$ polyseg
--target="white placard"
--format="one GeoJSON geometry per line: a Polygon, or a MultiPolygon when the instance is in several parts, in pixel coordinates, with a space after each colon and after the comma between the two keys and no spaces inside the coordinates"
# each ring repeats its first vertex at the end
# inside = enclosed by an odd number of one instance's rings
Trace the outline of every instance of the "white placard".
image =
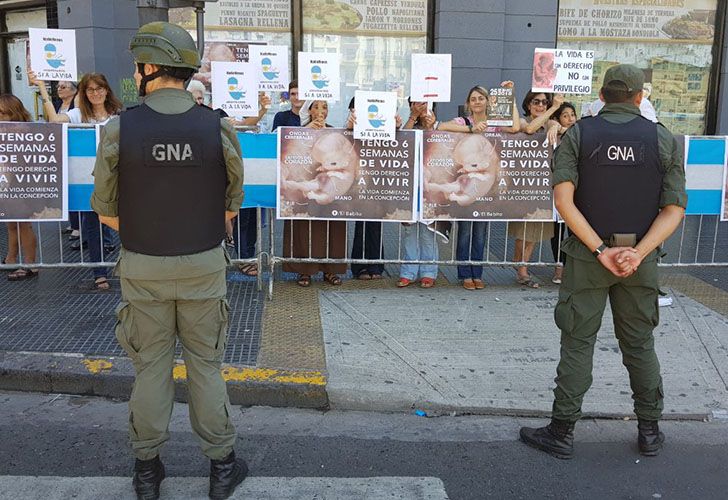
{"type": "Polygon", "coordinates": [[[419,102],[449,102],[451,98],[451,54],[412,54],[411,67],[411,100],[419,102]]]}
{"type": "Polygon", "coordinates": [[[290,80],[290,76],[288,64],[288,46],[270,46],[254,45],[249,47],[249,61],[257,67],[258,71],[258,90],[266,92],[273,91],[287,91],[290,80]]]}
{"type": "Polygon", "coordinates": [[[221,62],[213,61],[211,65],[212,71],[212,107],[221,109],[231,116],[238,118],[258,115],[257,69],[251,63],[235,62],[221,62]]]}
{"type": "Polygon", "coordinates": [[[29,39],[31,63],[31,70],[35,72],[37,80],[46,81],[77,81],[76,30],[56,29],[43,29],[29,28],[29,39]]]}
{"type": "Polygon", "coordinates": [[[324,53],[298,52],[299,97],[308,100],[323,100],[336,103],[340,98],[340,58],[338,53],[324,53]]]}
{"type": "Polygon", "coordinates": [[[396,127],[397,97],[395,93],[391,92],[355,91],[355,104],[356,122],[353,133],[355,139],[367,139],[394,140],[396,135],[396,127]]]}
{"type": "Polygon", "coordinates": [[[534,60],[532,78],[532,91],[539,92],[570,94],[590,94],[592,90],[592,78],[594,58],[594,52],[590,50],[568,49],[552,49],[536,48],[534,52],[534,60]]]}

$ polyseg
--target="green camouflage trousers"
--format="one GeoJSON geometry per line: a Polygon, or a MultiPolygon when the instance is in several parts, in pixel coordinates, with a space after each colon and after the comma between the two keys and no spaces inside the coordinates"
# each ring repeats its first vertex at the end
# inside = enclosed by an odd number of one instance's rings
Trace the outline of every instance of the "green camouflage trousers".
{"type": "Polygon", "coordinates": [[[136,372],[136,377],[129,404],[129,428],[132,447],[138,459],[146,460],[155,457],[163,443],[169,439],[168,427],[173,406],[174,392],[173,374],[175,341],[178,337],[183,347],[183,357],[186,366],[190,421],[204,454],[212,459],[222,459],[231,452],[237,435],[229,416],[231,412],[225,384],[220,371],[222,356],[225,348],[229,311],[226,299],[225,269],[214,273],[192,278],[161,280],[146,280],[121,278],[122,301],[117,308],[116,337],[133,362],[136,372]]]}
{"type": "Polygon", "coordinates": [[[555,311],[555,321],[561,332],[561,357],[558,365],[552,416],[557,419],[574,422],[580,418],[583,398],[592,383],[593,351],[608,296],[613,316],[615,332],[622,355],[622,363],[628,369],[636,416],[643,419],[659,420],[663,409],[663,391],[659,363],[654,348],[653,330],[659,323],[658,295],[657,250],[648,255],[635,273],[626,279],[618,278],[602,266],[585,246],[572,236],[564,242],[563,250],[566,255],[564,274],[555,311]]]}

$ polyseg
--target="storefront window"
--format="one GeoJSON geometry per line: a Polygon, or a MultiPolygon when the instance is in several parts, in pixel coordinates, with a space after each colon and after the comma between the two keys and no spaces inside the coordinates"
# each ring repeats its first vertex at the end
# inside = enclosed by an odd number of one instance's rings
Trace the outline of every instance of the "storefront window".
{"type": "Polygon", "coordinates": [[[577,113],[586,114],[590,103],[597,99],[603,76],[607,68],[618,63],[631,63],[645,70],[645,89],[660,121],[675,134],[705,134],[706,110],[715,32],[717,0],[631,0],[616,2],[606,2],[602,0],[559,0],[558,47],[595,50],[595,65],[593,77],[593,93],[588,96],[567,96],[578,106],[577,113]]]}
{"type": "MultiPolygon", "coordinates": [[[[291,18],[291,0],[276,0],[264,2],[253,2],[241,0],[221,0],[215,3],[206,3],[205,8],[205,50],[200,71],[195,77],[206,85],[209,100],[210,84],[210,61],[248,61],[248,46],[256,44],[292,46],[291,18]]],[[[196,16],[193,8],[176,8],[169,11],[170,21],[186,28],[196,40],[196,16]]],[[[279,92],[271,95],[272,105],[268,114],[260,125],[263,130],[271,124],[274,113],[280,109],[281,103],[279,92]]]]}
{"type": "Polygon", "coordinates": [[[346,119],[348,103],[356,90],[392,91],[398,94],[401,114],[406,118],[407,96],[409,91],[410,69],[410,57],[412,53],[425,53],[427,44],[427,0],[393,0],[382,6],[383,2],[374,0],[303,0],[303,50],[310,52],[338,52],[341,57],[341,101],[330,104],[329,122],[337,127],[343,125],[346,119]]]}

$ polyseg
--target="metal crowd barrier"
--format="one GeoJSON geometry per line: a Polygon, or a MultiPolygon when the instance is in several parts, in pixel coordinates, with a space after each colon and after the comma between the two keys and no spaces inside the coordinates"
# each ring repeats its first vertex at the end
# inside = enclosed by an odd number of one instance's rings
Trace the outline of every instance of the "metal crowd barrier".
{"type": "MultiPolygon", "coordinates": [[[[275,219],[275,211],[267,206],[255,207],[255,252],[247,256],[241,242],[250,222],[237,219],[234,243],[230,248],[233,265],[256,264],[258,268],[257,284],[260,291],[267,280],[268,295],[272,296],[277,266],[288,263],[366,264],[375,263],[394,265],[406,263],[445,266],[466,265],[481,266],[515,266],[524,265],[536,267],[555,266],[562,240],[557,238],[552,249],[551,239],[542,237],[534,245],[532,256],[528,261],[514,259],[515,241],[508,233],[510,222],[488,222],[484,235],[482,260],[471,252],[473,232],[463,241],[468,251],[457,257],[458,228],[466,227],[461,223],[453,222],[447,242],[418,222],[414,227],[417,232],[426,231],[439,250],[437,259],[406,259],[404,253],[404,225],[393,222],[382,222],[378,229],[379,251],[359,258],[351,258],[354,222],[343,222],[345,229],[338,246],[344,249],[333,256],[329,250],[331,246],[331,222],[322,222],[327,225],[324,256],[315,256],[311,235],[309,230],[307,251],[293,252],[293,237],[286,249],[282,243],[284,221],[275,219]]],[[[116,235],[111,235],[111,241],[104,246],[103,227],[84,226],[81,213],[77,211],[70,214],[78,222],[80,241],[88,241],[88,245],[98,245],[98,252],[94,251],[96,258],[71,250],[69,242],[63,231],[68,222],[7,223],[21,231],[21,224],[30,224],[37,240],[36,262],[16,264],[0,263],[0,270],[12,270],[20,267],[43,268],[79,268],[114,267],[120,244],[116,235]],[[92,227],[94,234],[84,235],[92,227]]],[[[678,229],[664,244],[667,255],[660,260],[660,266],[667,267],[728,266],[728,222],[721,222],[717,215],[688,215],[678,229]]],[[[275,163],[275,143],[272,135],[253,137],[249,134],[241,134],[241,138],[255,146],[243,148],[246,167],[246,198],[270,200],[275,181],[270,178],[271,162],[275,163]],[[261,178],[261,171],[268,172],[261,178]]],[[[3,257],[8,254],[8,242],[9,226],[3,224],[0,230],[0,251],[3,257]]],[[[361,247],[367,248],[367,231],[363,231],[361,247]]],[[[22,245],[18,245],[17,252],[21,261],[25,260],[22,245]]],[[[548,222],[540,228],[546,233],[554,223],[548,222]]],[[[90,186],[86,184],[81,192],[85,197],[90,186]]],[[[555,230],[563,231],[563,223],[555,230]]],[[[73,126],[81,129],[93,126],[73,126]]],[[[95,154],[94,150],[85,154],[95,154]]]]}

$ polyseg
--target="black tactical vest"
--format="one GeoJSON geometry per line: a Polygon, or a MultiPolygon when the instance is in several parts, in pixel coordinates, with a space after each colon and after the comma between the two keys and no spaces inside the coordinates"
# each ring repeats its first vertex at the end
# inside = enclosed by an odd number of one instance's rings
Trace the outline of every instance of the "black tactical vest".
{"type": "Polygon", "coordinates": [[[119,199],[118,206],[121,244],[125,249],[142,254],[158,256],[188,255],[208,250],[220,244],[225,236],[225,196],[227,177],[222,145],[220,118],[218,114],[203,106],[194,106],[184,114],[161,114],[144,105],[122,113],[120,120],[119,181],[119,199]]]}
{"type": "Polygon", "coordinates": [[[578,184],[574,197],[575,204],[601,238],[606,240],[614,233],[636,233],[638,239],[643,238],[659,212],[659,203],[664,172],[660,162],[658,147],[657,125],[639,116],[625,124],[611,123],[598,116],[577,122],[581,136],[578,170],[578,184]]]}

